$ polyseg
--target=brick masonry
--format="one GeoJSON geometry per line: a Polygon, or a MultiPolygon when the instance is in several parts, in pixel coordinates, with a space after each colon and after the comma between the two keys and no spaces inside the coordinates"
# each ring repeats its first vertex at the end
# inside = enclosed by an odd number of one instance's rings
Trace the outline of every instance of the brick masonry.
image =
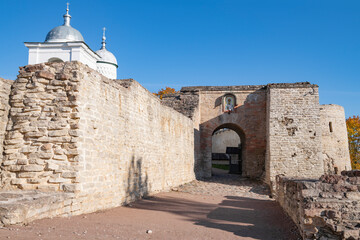
{"type": "Polygon", "coordinates": [[[212,135],[218,128],[229,128],[237,132],[241,139],[242,145],[243,167],[243,175],[254,178],[263,178],[264,176],[266,144],[266,91],[263,86],[230,86],[228,87],[186,87],[182,88],[179,94],[175,96],[173,95],[163,98],[164,103],[187,115],[193,119],[194,127],[196,131],[195,139],[197,146],[195,143],[195,154],[196,158],[195,169],[198,177],[211,177],[211,161],[212,135]],[[238,106],[235,111],[229,114],[223,112],[222,97],[227,93],[232,93],[236,98],[236,103],[238,106]],[[195,102],[189,101],[189,99],[199,99],[195,102]]]}

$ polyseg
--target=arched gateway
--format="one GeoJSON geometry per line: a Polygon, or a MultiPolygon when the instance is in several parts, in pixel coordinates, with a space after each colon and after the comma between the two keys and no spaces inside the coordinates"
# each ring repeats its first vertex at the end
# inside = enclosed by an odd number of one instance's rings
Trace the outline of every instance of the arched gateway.
{"type": "Polygon", "coordinates": [[[212,138],[212,160],[212,166],[213,168],[215,163],[219,167],[225,169],[229,168],[229,173],[238,174],[242,174],[242,165],[245,160],[246,147],[245,140],[245,134],[242,129],[238,126],[230,123],[231,124],[224,124],[218,127],[213,131],[212,138]]]}
{"type": "Polygon", "coordinates": [[[192,87],[182,88],[180,97],[174,95],[163,98],[163,101],[170,106],[192,118],[194,122],[195,136],[194,140],[195,146],[195,171],[198,177],[211,177],[212,157],[212,136],[215,131],[222,128],[227,128],[233,130],[240,136],[242,149],[241,151],[242,161],[242,176],[257,178],[264,177],[265,167],[266,137],[266,89],[262,86],[238,86],[234,87],[192,87]]]}
{"type": "Polygon", "coordinates": [[[305,82],[299,83],[283,83],[258,86],[251,85],[241,86],[183,87],[178,94],[163,96],[163,104],[169,106],[191,118],[194,124],[194,138],[195,172],[198,177],[212,177],[212,134],[220,128],[227,128],[236,131],[241,138],[242,176],[261,179],[270,184],[274,183],[276,175],[282,174],[289,176],[300,176],[312,178],[317,178],[326,172],[328,173],[349,169],[348,150],[346,144],[338,144],[341,149],[335,153],[326,145],[331,142],[346,142],[346,129],[343,110],[339,113],[336,106],[321,106],[319,103],[318,86],[305,82]],[[337,123],[337,131],[333,132],[333,121],[342,118],[337,123]],[[332,127],[329,132],[329,121],[332,127]]]}

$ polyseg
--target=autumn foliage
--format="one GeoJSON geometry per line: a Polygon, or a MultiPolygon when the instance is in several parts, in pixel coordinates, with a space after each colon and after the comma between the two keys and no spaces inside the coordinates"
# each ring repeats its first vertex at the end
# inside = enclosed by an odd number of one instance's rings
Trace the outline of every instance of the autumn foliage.
{"type": "Polygon", "coordinates": [[[354,117],[349,117],[346,121],[348,135],[349,147],[351,161],[352,169],[360,169],[360,117],[358,116],[352,116],[354,117]]]}
{"type": "Polygon", "coordinates": [[[162,99],[164,95],[173,93],[177,93],[176,92],[174,88],[166,87],[164,90],[163,88],[156,93],[153,94],[157,96],[161,99],[162,99]]]}

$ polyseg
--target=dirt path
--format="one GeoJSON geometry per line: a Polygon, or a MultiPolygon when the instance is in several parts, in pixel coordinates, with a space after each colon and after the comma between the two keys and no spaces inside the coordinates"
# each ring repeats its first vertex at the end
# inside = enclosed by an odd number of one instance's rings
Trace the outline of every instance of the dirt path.
{"type": "Polygon", "coordinates": [[[31,223],[27,226],[14,226],[0,230],[0,239],[107,239],[231,239],[266,239],[283,240],[299,239],[295,226],[284,214],[276,202],[268,198],[268,191],[265,185],[244,179],[234,175],[226,175],[219,172],[211,180],[203,181],[195,181],[180,187],[169,193],[162,193],[136,202],[128,206],[95,213],[67,218],[59,218],[39,220],[31,223]],[[146,233],[150,229],[153,233],[146,233]]]}

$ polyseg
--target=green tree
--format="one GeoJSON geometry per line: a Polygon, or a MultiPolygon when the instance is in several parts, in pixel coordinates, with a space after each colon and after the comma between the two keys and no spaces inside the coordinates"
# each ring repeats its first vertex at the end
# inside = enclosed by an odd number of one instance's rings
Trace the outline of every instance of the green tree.
{"type": "Polygon", "coordinates": [[[348,135],[349,149],[351,161],[352,169],[360,169],[360,117],[354,115],[353,117],[349,117],[346,121],[348,135]]]}

